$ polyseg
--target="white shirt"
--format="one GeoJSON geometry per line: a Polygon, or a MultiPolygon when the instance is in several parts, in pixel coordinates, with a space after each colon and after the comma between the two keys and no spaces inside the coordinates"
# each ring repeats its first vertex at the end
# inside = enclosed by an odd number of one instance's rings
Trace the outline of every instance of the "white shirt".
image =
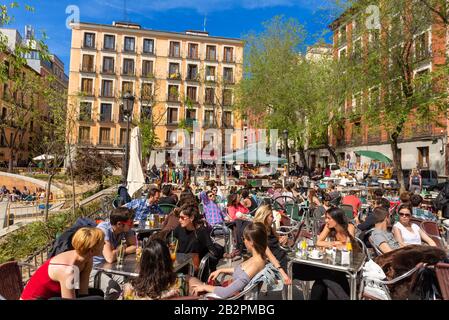
{"type": "Polygon", "coordinates": [[[411,227],[413,232],[410,231],[399,222],[398,222],[396,223],[395,223],[394,227],[400,230],[403,241],[405,244],[410,245],[414,244],[421,245],[422,243],[421,237],[420,234],[420,227],[412,222],[411,227]]]}

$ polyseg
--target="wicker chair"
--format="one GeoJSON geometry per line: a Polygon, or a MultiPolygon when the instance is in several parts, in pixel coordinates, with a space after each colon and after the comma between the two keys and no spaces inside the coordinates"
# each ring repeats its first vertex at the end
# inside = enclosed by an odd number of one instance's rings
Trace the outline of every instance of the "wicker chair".
{"type": "Polygon", "coordinates": [[[23,284],[20,266],[17,261],[11,261],[0,265],[0,295],[4,297],[5,299],[10,300],[19,300],[24,287],[23,284]]]}
{"type": "Polygon", "coordinates": [[[443,300],[449,300],[449,264],[447,263],[439,263],[435,265],[435,272],[440,289],[440,290],[443,300]]]}

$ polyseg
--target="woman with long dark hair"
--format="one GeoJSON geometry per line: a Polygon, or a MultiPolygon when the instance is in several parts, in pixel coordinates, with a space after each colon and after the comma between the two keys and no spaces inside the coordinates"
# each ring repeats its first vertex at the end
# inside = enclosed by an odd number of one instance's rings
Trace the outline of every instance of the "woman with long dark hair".
{"type": "Polygon", "coordinates": [[[139,276],[124,286],[123,297],[126,300],[144,300],[165,299],[174,297],[187,295],[187,282],[185,276],[181,274],[176,274],[173,270],[173,263],[170,257],[170,253],[167,245],[163,240],[155,239],[149,242],[143,249],[140,264],[139,276]]]}
{"type": "Polygon", "coordinates": [[[228,200],[228,215],[230,216],[231,220],[235,222],[234,233],[236,245],[236,249],[231,253],[226,255],[226,258],[233,258],[240,257],[243,252],[244,248],[243,233],[244,228],[251,223],[251,217],[249,214],[249,209],[240,203],[240,195],[236,193],[229,195],[228,200]]]}
{"type": "Polygon", "coordinates": [[[211,273],[209,277],[209,281],[215,281],[220,274],[232,274],[232,281],[227,287],[208,285],[203,283],[195,278],[191,278],[189,282],[193,294],[198,294],[206,292],[214,293],[222,298],[227,298],[244,289],[245,287],[255,275],[262,271],[265,266],[266,261],[267,235],[265,226],[260,223],[255,223],[247,226],[245,229],[243,235],[245,244],[252,257],[234,268],[223,268],[211,273]]]}
{"type": "Polygon", "coordinates": [[[344,211],[339,208],[331,208],[326,211],[325,218],[325,224],[324,228],[318,237],[317,246],[321,247],[330,248],[335,247],[341,249],[346,247],[347,242],[351,242],[351,244],[357,246],[354,240],[355,232],[355,227],[349,223],[344,211]]]}

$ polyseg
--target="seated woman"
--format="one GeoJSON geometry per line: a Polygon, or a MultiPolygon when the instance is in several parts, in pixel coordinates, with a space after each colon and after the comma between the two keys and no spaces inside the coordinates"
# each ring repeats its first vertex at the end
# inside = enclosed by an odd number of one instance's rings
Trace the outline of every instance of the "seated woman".
{"type": "Polygon", "coordinates": [[[317,246],[321,247],[330,248],[334,247],[339,248],[346,248],[346,244],[349,240],[354,246],[355,227],[349,223],[343,210],[339,208],[332,208],[327,210],[325,216],[325,224],[324,228],[318,237],[317,246]],[[330,240],[326,239],[330,238],[330,240]]]}
{"type": "Polygon", "coordinates": [[[253,197],[250,193],[248,189],[243,189],[241,193],[241,199],[242,197],[241,204],[246,207],[251,214],[254,215],[256,208],[257,210],[258,205],[254,198],[253,197]]]}
{"type": "Polygon", "coordinates": [[[244,249],[243,235],[243,231],[246,226],[251,223],[252,218],[249,214],[249,210],[245,206],[240,203],[240,194],[235,193],[228,196],[228,214],[231,220],[235,222],[234,235],[235,236],[236,248],[233,252],[226,256],[226,258],[233,258],[237,257],[241,255],[244,249]]]}
{"type": "Polygon", "coordinates": [[[200,260],[208,253],[210,253],[212,257],[209,261],[209,265],[212,270],[215,270],[216,265],[223,256],[224,249],[220,246],[213,243],[209,232],[202,222],[198,211],[194,206],[186,205],[180,208],[179,219],[179,226],[173,231],[173,235],[178,241],[178,252],[183,253],[194,253],[198,254],[198,260],[194,262],[196,272],[198,268],[200,260]]]}
{"type": "Polygon", "coordinates": [[[140,264],[139,276],[129,283],[125,284],[124,289],[121,297],[126,300],[146,300],[165,299],[187,295],[187,284],[186,277],[182,274],[176,274],[173,270],[173,263],[170,257],[169,249],[166,243],[162,240],[158,239],[153,239],[143,249],[140,264]]]}
{"type": "MultiPolygon", "coordinates": [[[[318,268],[312,266],[295,264],[293,267],[294,278],[305,281],[315,281],[311,293],[311,300],[345,299],[349,299],[350,288],[348,282],[344,273],[318,268]]],[[[339,208],[331,208],[326,213],[325,218],[326,224],[317,241],[317,246],[322,247],[329,247],[346,248],[346,243],[351,242],[354,254],[361,254],[361,249],[354,238],[355,227],[347,223],[347,219],[343,210],[339,208]],[[335,241],[327,241],[327,236],[334,237],[335,241]]]]}
{"type": "Polygon", "coordinates": [[[399,217],[399,221],[395,223],[392,230],[394,237],[401,247],[414,244],[421,245],[423,241],[431,246],[437,246],[435,242],[416,224],[411,223],[412,207],[408,204],[400,204],[397,210],[399,217]]]}
{"type": "Polygon", "coordinates": [[[100,292],[88,290],[89,278],[93,264],[93,257],[101,254],[104,244],[104,234],[99,228],[81,228],[73,235],[72,242],[73,250],[61,253],[48,260],[40,267],[35,272],[24,289],[21,296],[21,300],[33,300],[44,299],[46,300],[54,298],[73,299],[79,298],[86,299],[103,299],[103,296],[92,297],[100,292]]]}
{"type": "Polygon", "coordinates": [[[281,243],[284,244],[288,241],[288,236],[279,236],[276,232],[273,222],[274,222],[274,218],[271,206],[269,205],[265,205],[260,207],[257,211],[254,219],[254,223],[262,223],[265,227],[267,231],[268,241],[268,245],[265,253],[269,260],[280,272],[284,280],[284,283],[287,285],[291,284],[291,280],[286,273],[288,269],[287,270],[288,259],[287,252],[281,248],[281,243]]]}
{"type": "Polygon", "coordinates": [[[213,293],[223,298],[228,298],[244,289],[254,276],[264,269],[266,261],[267,237],[266,229],[264,225],[260,223],[255,223],[247,226],[244,231],[244,239],[245,245],[251,254],[251,258],[244,262],[234,268],[226,268],[217,270],[210,275],[209,281],[215,281],[220,274],[232,274],[232,282],[227,287],[208,285],[195,278],[191,278],[189,282],[189,287],[192,294],[197,295],[204,293],[213,293]]]}

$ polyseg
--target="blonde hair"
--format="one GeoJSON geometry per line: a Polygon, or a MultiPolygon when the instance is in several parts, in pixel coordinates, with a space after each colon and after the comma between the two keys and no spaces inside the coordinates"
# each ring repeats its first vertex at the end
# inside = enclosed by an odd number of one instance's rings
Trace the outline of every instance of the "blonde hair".
{"type": "Polygon", "coordinates": [[[102,230],[97,228],[84,227],[78,230],[74,235],[72,239],[72,245],[79,255],[86,255],[89,251],[97,246],[101,243],[104,243],[104,238],[105,238],[104,234],[102,230]]]}
{"type": "Polygon", "coordinates": [[[258,222],[264,224],[267,229],[267,230],[271,229],[271,226],[267,226],[266,221],[268,216],[273,213],[272,210],[271,206],[267,205],[262,205],[264,206],[259,207],[256,212],[255,215],[253,222],[256,223],[258,222]]]}

